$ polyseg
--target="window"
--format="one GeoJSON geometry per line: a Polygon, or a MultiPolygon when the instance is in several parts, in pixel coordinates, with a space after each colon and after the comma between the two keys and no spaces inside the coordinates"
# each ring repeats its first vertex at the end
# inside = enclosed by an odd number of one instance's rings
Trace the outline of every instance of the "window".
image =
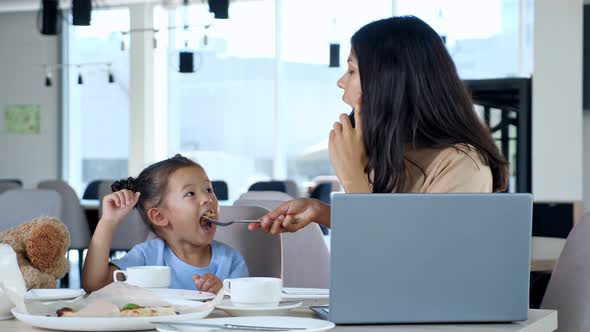
{"type": "Polygon", "coordinates": [[[187,11],[180,7],[173,15],[167,24],[174,27],[189,25],[189,29],[180,28],[170,30],[169,72],[170,154],[179,152],[199,162],[206,170],[211,180],[225,180],[228,184],[230,200],[236,199],[239,194],[247,190],[250,183],[272,177],[273,148],[274,48],[274,0],[232,2],[230,8],[230,20],[212,20],[206,4],[191,5],[187,11]],[[181,49],[195,52],[195,73],[178,73],[178,53],[181,49]],[[203,24],[211,24],[209,28],[202,28],[203,24]],[[202,41],[207,38],[207,45],[202,41]]]}
{"type": "Polygon", "coordinates": [[[287,177],[303,185],[317,176],[334,175],[328,152],[328,137],[333,124],[341,113],[349,113],[352,109],[341,100],[343,92],[337,87],[336,82],[347,70],[346,64],[350,49],[350,38],[360,27],[374,20],[390,17],[392,12],[392,0],[350,1],[284,0],[282,10],[281,43],[282,47],[280,85],[280,132],[289,133],[289,139],[283,140],[286,153],[287,177]],[[332,43],[340,44],[340,67],[329,68],[329,48],[332,43]]]}
{"type": "Polygon", "coordinates": [[[427,0],[416,1],[410,0],[397,0],[397,15],[413,15],[419,17],[430,25],[442,36],[446,39],[447,47],[454,60],[460,75],[464,79],[494,78],[518,76],[530,76],[532,72],[533,14],[533,0],[492,0],[486,1],[452,0],[445,1],[427,0]]]}
{"type": "Polygon", "coordinates": [[[92,26],[68,26],[67,48],[63,63],[70,64],[65,67],[67,75],[67,109],[65,120],[68,136],[66,142],[64,158],[66,165],[66,178],[76,191],[81,195],[87,183],[95,179],[118,179],[127,176],[127,166],[129,126],[129,80],[128,49],[121,51],[122,31],[129,31],[129,10],[122,8],[103,10],[93,10],[92,15],[92,26]],[[113,74],[114,82],[109,83],[109,72],[113,74]]]}
{"type": "Polygon", "coordinates": [[[272,179],[295,179],[301,186],[316,176],[334,174],[327,152],[327,138],[333,122],[338,119],[338,114],[351,111],[342,101],[336,82],[346,69],[345,65],[350,47],[349,39],[358,28],[373,20],[391,16],[392,5],[390,0],[354,1],[342,1],[282,0],[278,27],[275,20],[275,0],[231,2],[229,20],[213,20],[205,4],[176,9],[167,23],[171,27],[169,47],[169,69],[170,154],[180,152],[195,159],[204,166],[212,180],[225,180],[228,184],[231,200],[235,199],[255,181],[272,179]],[[178,72],[178,52],[182,50],[194,51],[196,72],[189,74],[178,72]],[[340,68],[328,68],[330,43],[340,43],[340,68]],[[280,59],[276,63],[277,46],[280,59]],[[277,45],[275,35],[279,32],[277,45]]]}

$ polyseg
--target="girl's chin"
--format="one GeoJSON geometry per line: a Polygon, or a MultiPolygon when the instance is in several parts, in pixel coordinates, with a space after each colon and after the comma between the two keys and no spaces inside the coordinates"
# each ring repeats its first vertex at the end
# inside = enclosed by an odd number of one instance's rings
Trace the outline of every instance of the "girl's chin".
{"type": "Polygon", "coordinates": [[[200,225],[198,229],[199,238],[202,240],[210,242],[214,238],[215,232],[216,229],[214,225],[208,224],[204,225],[200,225]]]}

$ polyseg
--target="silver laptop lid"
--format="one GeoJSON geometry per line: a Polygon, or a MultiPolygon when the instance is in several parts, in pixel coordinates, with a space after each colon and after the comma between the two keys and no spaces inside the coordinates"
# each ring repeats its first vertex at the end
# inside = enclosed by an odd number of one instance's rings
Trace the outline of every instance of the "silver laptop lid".
{"type": "Polygon", "coordinates": [[[333,194],[332,201],[330,320],[338,324],[383,323],[460,322],[526,321],[528,312],[532,199],[531,194],[333,194]]]}

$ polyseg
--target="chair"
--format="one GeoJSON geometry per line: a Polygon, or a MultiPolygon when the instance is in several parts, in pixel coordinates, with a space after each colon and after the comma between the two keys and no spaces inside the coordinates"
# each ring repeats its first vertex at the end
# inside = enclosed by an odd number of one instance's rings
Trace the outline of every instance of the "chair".
{"type": "MultiPolygon", "coordinates": [[[[228,227],[217,227],[215,239],[228,245],[240,252],[245,259],[251,277],[281,277],[282,262],[281,243],[280,237],[260,232],[249,231],[246,224],[235,224],[228,227]]],[[[237,219],[255,219],[259,218],[268,212],[268,210],[257,206],[220,206],[220,221],[226,221],[237,219]]]]}
{"type": "Polygon", "coordinates": [[[590,251],[588,245],[590,238],[590,213],[586,213],[581,221],[573,227],[570,233],[550,279],[541,307],[543,309],[551,309],[558,310],[559,320],[559,332],[590,331],[590,282],[590,251]]]}
{"type": "MultiPolygon", "coordinates": [[[[129,215],[125,219],[118,227],[113,237],[111,244],[111,251],[121,250],[124,251],[128,251],[135,245],[145,241],[150,231],[149,226],[142,220],[141,216],[137,210],[133,209],[129,215]]],[[[102,198],[112,192],[111,185],[114,181],[111,180],[107,181],[101,181],[98,185],[98,196],[100,199],[99,216],[101,215],[102,207],[102,198]]]]}
{"type": "Polygon", "coordinates": [[[321,229],[317,223],[312,223],[307,226],[294,233],[281,233],[283,258],[283,282],[286,287],[317,288],[329,288],[329,260],[330,255],[321,229]]]}
{"type": "Polygon", "coordinates": [[[61,197],[57,192],[52,190],[30,189],[20,189],[18,190],[10,190],[0,194],[0,211],[2,211],[2,216],[0,219],[0,231],[5,230],[42,216],[48,216],[58,218],[61,216],[62,206],[62,201],[61,197]]]}
{"type": "Polygon", "coordinates": [[[211,182],[213,190],[218,200],[223,200],[221,201],[229,200],[228,186],[226,182],[224,181],[219,180],[217,181],[213,181],[211,182]]]}
{"type": "Polygon", "coordinates": [[[7,190],[18,189],[22,188],[22,184],[19,180],[5,179],[0,179],[0,193],[7,191],[7,190]]]}
{"type": "Polygon", "coordinates": [[[333,185],[330,183],[320,183],[314,188],[310,194],[310,198],[314,198],[319,200],[327,204],[331,204],[331,197],[332,189],[333,185]]]}
{"type": "Polygon", "coordinates": [[[294,198],[284,192],[274,191],[248,191],[248,192],[241,194],[238,199],[255,200],[271,200],[288,201],[294,198]]]}
{"type": "Polygon", "coordinates": [[[260,182],[256,182],[249,187],[247,191],[276,191],[280,192],[287,193],[287,187],[284,181],[262,181],[260,182]]]}
{"type": "MultiPolygon", "coordinates": [[[[282,272],[283,284],[287,287],[318,288],[329,288],[329,251],[326,245],[322,231],[317,223],[312,223],[304,228],[294,233],[281,233],[281,238],[283,267],[282,272]]],[[[279,206],[284,201],[262,200],[245,200],[241,199],[234,202],[234,206],[239,206],[248,205],[259,206],[271,210],[279,206]]]]}
{"type": "Polygon", "coordinates": [[[0,183],[3,182],[9,183],[8,182],[17,184],[20,187],[24,186],[23,185],[22,181],[20,179],[12,178],[8,178],[4,179],[0,179],[0,183]]]}
{"type": "Polygon", "coordinates": [[[266,200],[244,199],[238,199],[232,204],[235,206],[259,206],[269,210],[270,211],[276,208],[283,203],[285,202],[281,200],[266,200]]]}
{"type": "MultiPolygon", "coordinates": [[[[328,182],[319,183],[313,190],[310,194],[310,198],[314,198],[319,200],[327,204],[331,204],[331,193],[333,188],[333,184],[328,182]]],[[[327,227],[320,225],[321,230],[324,235],[328,235],[329,231],[327,227]]]]}
{"type": "Polygon", "coordinates": [[[296,182],[292,180],[286,180],[284,181],[286,189],[285,193],[286,192],[289,195],[294,198],[301,197],[300,191],[298,186],[296,182]]]}
{"type": "Polygon", "coordinates": [[[107,181],[109,180],[92,180],[87,186],[83,194],[83,199],[98,199],[100,198],[99,193],[99,186],[101,182],[107,181]]]}
{"type": "Polygon", "coordinates": [[[80,259],[79,260],[79,270],[81,276],[81,272],[83,264],[83,250],[88,248],[91,237],[90,227],[84,210],[80,204],[80,200],[72,187],[64,181],[58,180],[41,181],[37,186],[40,189],[56,190],[62,198],[62,207],[61,220],[67,227],[70,233],[71,241],[70,249],[74,249],[78,251],[80,259]]]}

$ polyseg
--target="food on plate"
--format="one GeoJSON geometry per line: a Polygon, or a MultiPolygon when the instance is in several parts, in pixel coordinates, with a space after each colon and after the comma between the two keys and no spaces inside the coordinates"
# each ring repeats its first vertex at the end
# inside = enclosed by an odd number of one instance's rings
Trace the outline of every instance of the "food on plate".
{"type": "Polygon", "coordinates": [[[69,307],[64,307],[56,311],[57,317],[140,317],[163,316],[169,316],[178,314],[173,306],[147,307],[142,306],[132,303],[128,303],[120,309],[113,305],[102,301],[98,301],[91,304],[79,311],[69,307]]]}
{"type": "Polygon", "coordinates": [[[58,317],[64,317],[69,316],[76,313],[78,311],[74,309],[69,307],[64,307],[62,308],[57,310],[56,313],[58,317]]]}
{"type": "Polygon", "coordinates": [[[170,306],[158,307],[145,307],[134,305],[133,304],[130,308],[128,304],[121,309],[120,314],[121,317],[138,317],[161,316],[168,316],[177,314],[174,307],[170,306]]]}

